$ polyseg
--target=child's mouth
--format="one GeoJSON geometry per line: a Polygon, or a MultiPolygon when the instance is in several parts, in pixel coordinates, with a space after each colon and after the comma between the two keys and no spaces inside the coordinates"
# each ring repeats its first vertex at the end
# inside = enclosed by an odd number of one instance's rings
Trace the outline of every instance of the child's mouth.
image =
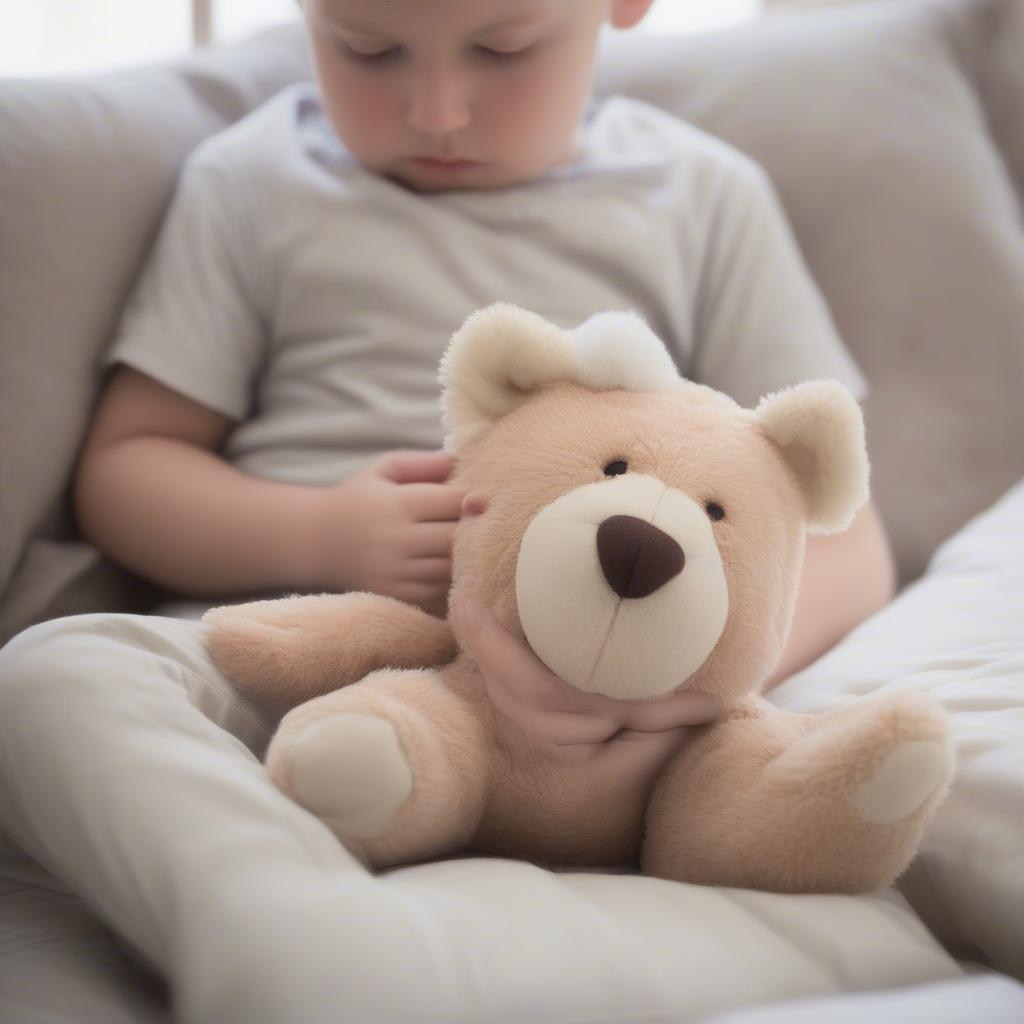
{"type": "Polygon", "coordinates": [[[446,159],[422,156],[424,157],[412,157],[412,163],[423,170],[452,174],[467,171],[480,166],[480,162],[476,161],[460,159],[446,159]]]}

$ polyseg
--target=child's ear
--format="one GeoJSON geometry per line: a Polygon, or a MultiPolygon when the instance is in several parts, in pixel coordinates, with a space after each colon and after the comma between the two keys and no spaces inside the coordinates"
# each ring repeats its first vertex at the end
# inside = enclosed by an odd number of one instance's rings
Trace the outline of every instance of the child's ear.
{"type": "Polygon", "coordinates": [[[613,28],[622,30],[632,28],[642,20],[651,7],[653,0],[612,0],[609,21],[613,28]]]}
{"type": "Polygon", "coordinates": [[[753,414],[761,430],[780,450],[799,483],[805,499],[808,533],[831,534],[844,531],[868,497],[869,464],[866,452],[863,417],[859,405],[849,392],[837,381],[822,380],[808,382],[764,397],[753,414]]]}

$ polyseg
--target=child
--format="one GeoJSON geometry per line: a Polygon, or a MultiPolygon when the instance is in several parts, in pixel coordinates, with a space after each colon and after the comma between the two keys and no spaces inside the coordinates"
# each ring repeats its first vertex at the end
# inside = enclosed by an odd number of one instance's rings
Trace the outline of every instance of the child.
{"type": "MultiPolygon", "coordinates": [[[[682,372],[753,405],[761,394],[810,377],[830,376],[865,391],[805,270],[764,175],[733,149],[643,104],[614,97],[587,110],[598,34],[604,21],[625,29],[641,21],[652,0],[303,0],[319,87],[294,86],[197,151],[187,164],[158,243],[107,357],[113,370],[81,458],[74,495],[82,532],[115,559],[195,602],[174,616],[86,616],[43,624],[13,640],[0,659],[0,820],[28,852],[88,899],[120,933],[170,976],[185,1017],[203,1020],[236,997],[221,979],[259,959],[258,946],[284,919],[321,932],[311,944],[330,950],[330,924],[297,899],[275,896],[282,876],[345,857],[323,828],[269,787],[257,765],[277,715],[239,696],[205,659],[195,616],[202,607],[245,595],[301,590],[373,590],[444,615],[453,535],[464,495],[447,480],[452,461],[442,453],[436,378],[439,358],[452,331],[474,310],[498,299],[520,304],[568,327],[603,309],[638,309],[671,348],[682,372]]],[[[811,541],[793,637],[775,678],[807,662],[889,597],[892,572],[878,518],[870,507],[842,537],[811,541]]],[[[484,670],[501,671],[507,638],[477,633],[484,670]]]]}

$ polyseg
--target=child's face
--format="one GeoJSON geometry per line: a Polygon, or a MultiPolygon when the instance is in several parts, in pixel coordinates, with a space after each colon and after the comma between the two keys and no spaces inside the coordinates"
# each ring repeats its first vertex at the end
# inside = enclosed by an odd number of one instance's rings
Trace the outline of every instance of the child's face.
{"type": "Polygon", "coordinates": [[[573,157],[577,130],[590,93],[597,39],[605,19],[624,29],[640,20],[652,0],[303,0],[320,87],[329,119],[349,151],[368,168],[420,191],[498,187],[528,180],[573,157]]]}

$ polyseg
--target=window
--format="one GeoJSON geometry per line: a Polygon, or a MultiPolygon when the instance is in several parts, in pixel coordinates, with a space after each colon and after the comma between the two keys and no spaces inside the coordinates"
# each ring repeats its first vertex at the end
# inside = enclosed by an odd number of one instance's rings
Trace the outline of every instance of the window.
{"type": "Polygon", "coordinates": [[[656,0],[640,27],[644,31],[670,34],[675,33],[708,31],[727,27],[756,18],[764,4],[761,0],[656,0]]]}
{"type": "MultiPolygon", "coordinates": [[[[0,76],[31,76],[101,71],[179,56],[198,41],[232,42],[269,25],[297,17],[295,0],[0,0],[0,76]]],[[[763,0],[657,0],[641,28],[647,32],[693,32],[723,27],[756,17],[763,0]]]]}

